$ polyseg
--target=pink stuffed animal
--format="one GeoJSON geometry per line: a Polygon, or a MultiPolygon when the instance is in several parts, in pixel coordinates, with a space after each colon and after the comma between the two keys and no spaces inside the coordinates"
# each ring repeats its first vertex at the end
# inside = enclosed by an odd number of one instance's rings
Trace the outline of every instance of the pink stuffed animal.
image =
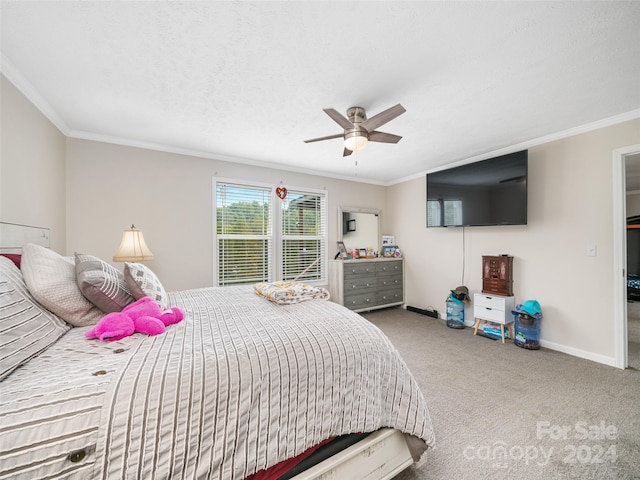
{"type": "Polygon", "coordinates": [[[126,307],[120,312],[109,313],[98,322],[94,328],[84,334],[88,338],[98,338],[103,341],[112,341],[119,340],[134,333],[145,333],[149,335],[155,335],[162,334],[165,330],[165,326],[180,322],[185,317],[181,308],[175,307],[162,311],[159,306],[152,298],[147,296],[139,299],[126,307]]]}

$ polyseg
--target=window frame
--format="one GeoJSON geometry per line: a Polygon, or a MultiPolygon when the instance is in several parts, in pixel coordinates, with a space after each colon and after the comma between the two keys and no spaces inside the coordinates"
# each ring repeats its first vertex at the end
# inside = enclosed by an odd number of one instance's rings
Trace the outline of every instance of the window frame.
{"type": "MultiPolygon", "coordinates": [[[[283,216],[281,200],[276,194],[277,185],[253,181],[213,176],[212,201],[213,211],[212,215],[213,249],[213,286],[220,286],[219,269],[219,258],[217,224],[217,186],[224,184],[249,189],[253,188],[270,191],[270,199],[269,210],[271,230],[270,235],[262,236],[271,239],[271,258],[268,263],[268,270],[271,276],[267,281],[282,280],[284,267],[283,263],[284,251],[283,216]]],[[[305,283],[313,285],[326,285],[328,281],[328,239],[329,235],[328,228],[328,209],[329,201],[327,189],[317,189],[301,187],[287,187],[289,192],[297,194],[318,196],[321,200],[321,220],[324,230],[319,253],[321,278],[317,280],[304,280],[305,283]]],[[[313,239],[319,238],[316,234],[313,239]]]]}

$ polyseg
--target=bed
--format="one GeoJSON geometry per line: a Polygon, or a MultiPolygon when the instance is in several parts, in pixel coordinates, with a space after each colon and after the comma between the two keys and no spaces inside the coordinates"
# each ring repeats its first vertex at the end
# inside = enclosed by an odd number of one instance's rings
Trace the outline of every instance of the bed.
{"type": "Polygon", "coordinates": [[[425,398],[397,351],[382,332],[360,316],[331,301],[316,299],[281,305],[256,294],[253,286],[210,288],[164,293],[163,303],[183,309],[186,319],[156,336],[137,334],[112,342],[86,339],[85,334],[104,313],[90,302],[81,313],[68,311],[70,298],[51,298],[51,285],[43,298],[39,275],[76,296],[80,287],[68,266],[74,260],[29,243],[16,263],[0,255],[0,318],[2,362],[0,366],[0,479],[88,478],[95,479],[234,479],[392,478],[434,445],[434,437],[425,398]],[[335,437],[372,433],[294,476],[282,477],[282,462],[300,457],[335,437]]]}

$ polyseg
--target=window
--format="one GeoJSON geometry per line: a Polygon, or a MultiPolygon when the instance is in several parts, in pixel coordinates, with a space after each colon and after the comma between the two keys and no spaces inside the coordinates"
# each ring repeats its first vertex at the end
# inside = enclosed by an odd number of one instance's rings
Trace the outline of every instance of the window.
{"type": "Polygon", "coordinates": [[[427,205],[428,225],[439,226],[451,226],[462,225],[462,200],[447,200],[439,199],[437,200],[428,200],[427,205]]]}
{"type": "Polygon", "coordinates": [[[299,191],[289,191],[287,197],[282,202],[282,280],[320,281],[325,278],[324,273],[326,269],[326,257],[324,253],[326,249],[325,200],[325,195],[307,193],[299,191]]]}
{"type": "Polygon", "coordinates": [[[273,247],[272,208],[272,192],[269,188],[223,183],[216,183],[216,257],[217,261],[216,284],[221,286],[269,281],[273,278],[270,261],[273,247]]]}
{"type": "Polygon", "coordinates": [[[326,193],[291,188],[283,201],[275,196],[275,187],[216,179],[215,184],[216,223],[215,236],[215,284],[221,286],[279,280],[298,280],[308,282],[326,283],[326,256],[327,240],[326,217],[326,193]]]}

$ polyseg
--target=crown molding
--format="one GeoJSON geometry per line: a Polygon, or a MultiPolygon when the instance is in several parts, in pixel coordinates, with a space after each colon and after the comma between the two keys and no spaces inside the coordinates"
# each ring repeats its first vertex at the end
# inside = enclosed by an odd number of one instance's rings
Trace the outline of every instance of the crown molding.
{"type": "Polygon", "coordinates": [[[67,137],[83,140],[87,140],[105,143],[151,150],[213,160],[284,171],[336,179],[382,186],[387,186],[384,182],[368,178],[334,174],[318,170],[303,168],[266,161],[257,160],[203,151],[174,147],[166,145],[140,141],[121,137],[103,135],[84,131],[74,130],[68,133],[67,137]]]}
{"type": "Polygon", "coordinates": [[[69,136],[70,129],[54,109],[22,75],[6,55],[0,52],[0,72],[48,119],[52,122],[54,126],[60,130],[65,136],[69,136]]]}
{"type": "Polygon", "coordinates": [[[389,182],[385,185],[389,186],[424,177],[428,173],[430,173],[499,156],[538,146],[555,141],[584,133],[640,118],[640,109],[636,109],[625,113],[610,117],[594,122],[538,138],[469,158],[449,164],[401,178],[389,182]]]}

